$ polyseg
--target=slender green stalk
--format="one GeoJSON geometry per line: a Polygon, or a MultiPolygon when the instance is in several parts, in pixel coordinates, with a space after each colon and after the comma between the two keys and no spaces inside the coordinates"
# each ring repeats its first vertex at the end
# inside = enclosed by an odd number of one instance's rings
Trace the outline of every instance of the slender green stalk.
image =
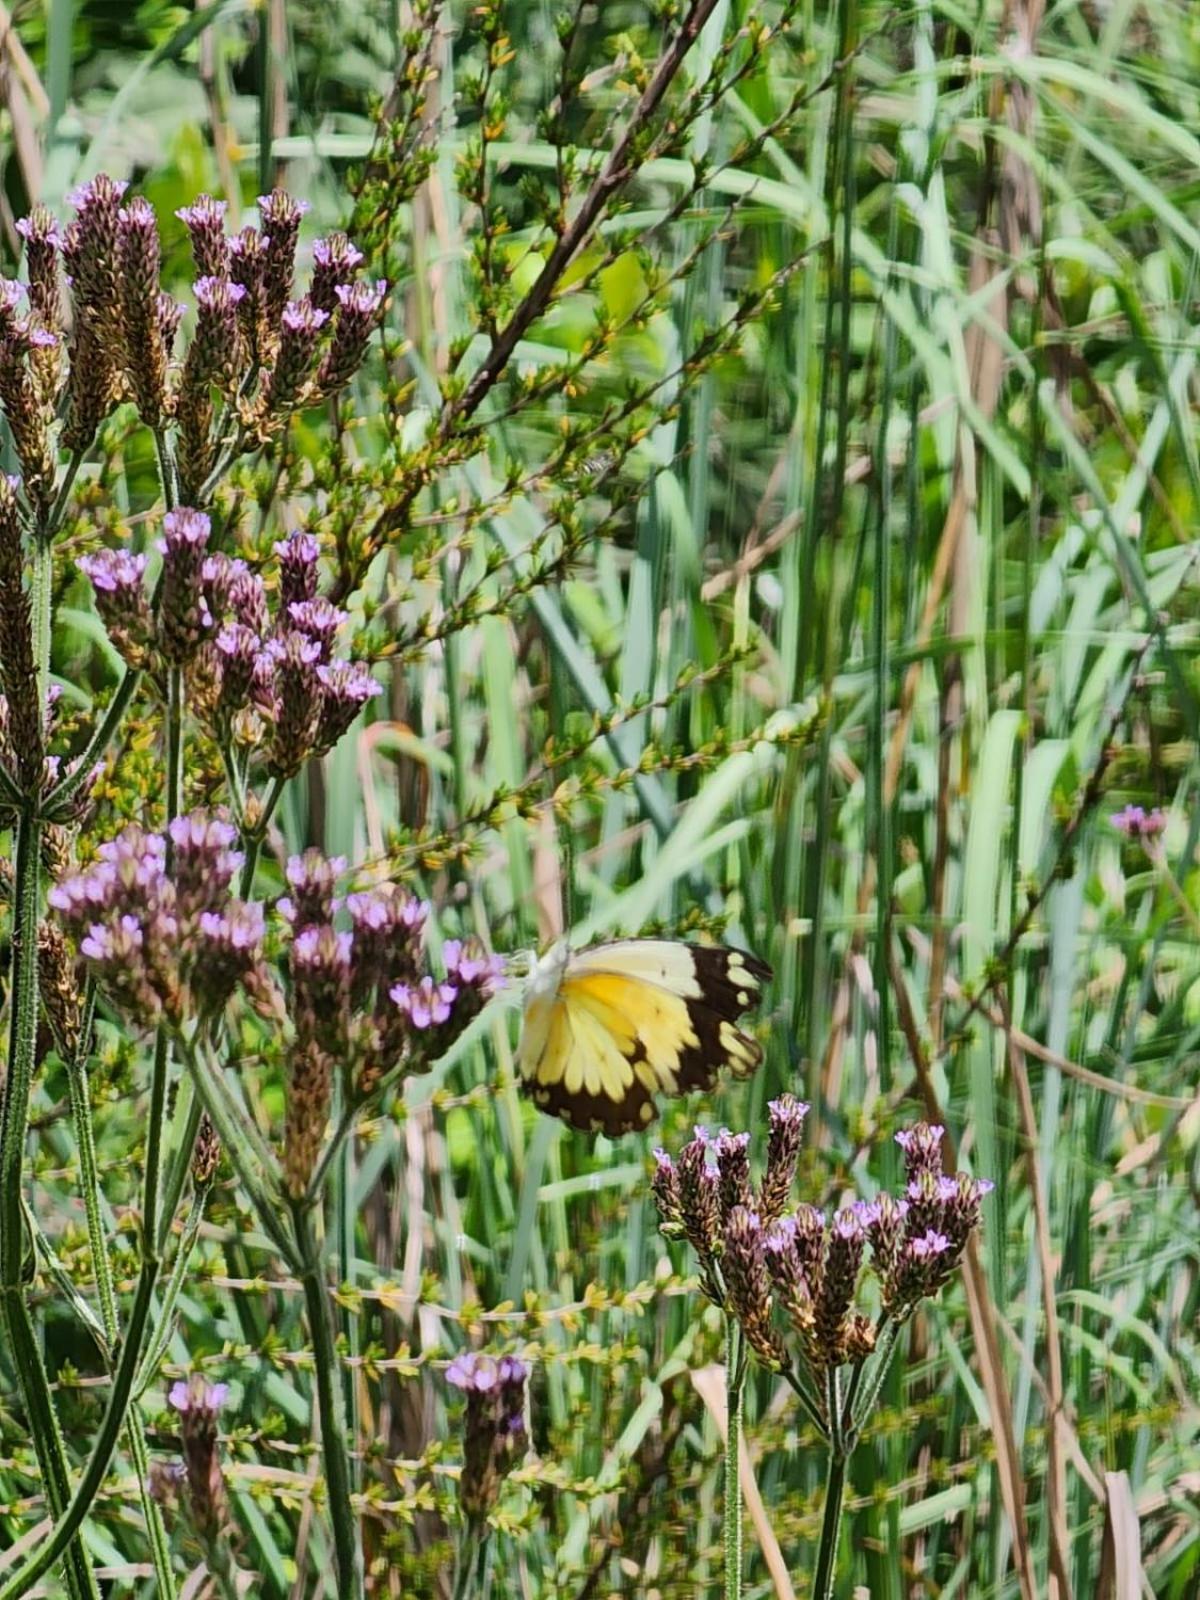
{"type": "Polygon", "coordinates": [[[251,829],[244,835],[243,844],[245,858],[242,870],[239,891],[243,898],[251,893],[258,857],[271,819],[282,796],[287,780],[276,776],[267,795],[262,811],[251,829]]]}
{"type": "Polygon", "coordinates": [[[824,1438],[828,1438],[829,1430],[817,1396],[800,1372],[793,1368],[786,1368],[782,1375],[796,1394],[807,1416],[824,1438]]]}
{"type": "MultiPolygon", "coordinates": [[[[68,1063],[69,1088],[91,1254],[92,1255],[108,1357],[116,1350],[120,1335],[116,1298],[99,1204],[100,1191],[85,1053],[88,1029],[84,1030],[82,1046],[68,1063]]],[[[160,1508],[149,1493],[149,1454],[136,1407],[131,1407],[126,1429],[126,1442],[134,1466],[159,1595],[166,1600],[176,1593],[168,1543],[160,1508]]]]}
{"type": "Polygon", "coordinates": [[[165,1170],[157,1244],[160,1257],[164,1256],[167,1243],[189,1170],[204,1105],[194,1089],[191,1076],[181,1078],[176,1101],[174,1124],[179,1131],[172,1144],[170,1157],[165,1170]]]}
{"type": "Polygon", "coordinates": [[[454,1584],[451,1600],[483,1600],[490,1575],[490,1528],[487,1523],[471,1517],[464,1528],[457,1550],[454,1584]]]}
{"type": "Polygon", "coordinates": [[[210,1187],[206,1185],[197,1189],[161,1301],[158,1319],[145,1352],[135,1386],[135,1396],[139,1397],[153,1381],[171,1338],[175,1306],[185,1280],[192,1250],[197,1239],[210,1187]]]}
{"type": "Polygon", "coordinates": [[[44,544],[49,545],[57,535],[63,519],[74,482],[84,457],[84,452],[78,451],[71,458],[61,480],[53,503],[40,530],[40,538],[44,544]]]}
{"type": "Polygon", "coordinates": [[[724,1466],[724,1600],[740,1600],[743,1584],[743,1519],[739,1459],[745,1376],[740,1325],[732,1315],[726,1313],[725,1324],[726,1346],[726,1387],[727,1421],[724,1466]]]}
{"type": "Polygon", "coordinates": [[[902,1325],[889,1321],[879,1334],[871,1375],[854,1410],[854,1385],[844,1410],[844,1431],[847,1453],[854,1447],[873,1410],[884,1383],[894,1355],[902,1325]]]}
{"type": "MultiPolygon", "coordinates": [[[[0,1130],[0,1292],[6,1333],[50,1511],[56,1519],[65,1511],[70,1491],[66,1453],[40,1348],[26,1302],[22,1277],[24,1232],[22,1224],[23,1170],[29,1101],[35,1064],[39,1005],[37,942],[40,901],[40,856],[42,823],[28,806],[21,814],[17,829],[8,1058],[0,1130]]],[[[81,1542],[72,1543],[64,1566],[70,1600],[87,1600],[98,1593],[81,1542]]],[[[48,553],[36,566],[48,565],[48,553]]]]}
{"type": "MultiPolygon", "coordinates": [[[[72,1545],[107,1474],[115,1446],[126,1420],[144,1334],[152,1306],[158,1267],[157,1258],[144,1256],[105,1415],[85,1468],[63,1512],[55,1512],[55,1527],[47,1539],[0,1586],[0,1600],[18,1600],[37,1580],[47,1573],[72,1545]]],[[[79,1592],[94,1597],[98,1595],[89,1569],[85,1564],[86,1584],[79,1592]]],[[[19,1371],[23,1367],[28,1351],[13,1352],[19,1371]]],[[[16,1304],[24,1312],[23,1301],[17,1296],[16,1304]]],[[[33,1354],[40,1364],[40,1354],[34,1345],[33,1354]]],[[[8,1309],[11,1299],[5,1290],[5,1304],[8,1309]]],[[[71,1569],[69,1561],[66,1570],[70,1579],[71,1569]]]]}
{"type": "Polygon", "coordinates": [[[358,1525],[351,1501],[351,1477],[331,1305],[318,1243],[313,1229],[311,1209],[298,1202],[291,1207],[300,1248],[301,1274],[314,1356],[317,1397],[329,1511],[333,1529],[340,1600],[359,1600],[363,1593],[363,1575],[358,1525]]]}
{"type": "Polygon", "coordinates": [[[813,1588],[813,1600],[832,1600],[839,1540],[847,1458],[840,1452],[831,1449],[823,1521],[813,1588]]]}
{"type": "Polygon", "coordinates": [[[48,813],[70,802],[86,781],[93,767],[111,742],[140,681],[141,675],[139,671],[127,669],[103,717],[73,769],[47,796],[43,807],[48,813]]]}
{"type": "Polygon", "coordinates": [[[159,430],[154,432],[154,437],[161,489],[166,510],[173,510],[179,504],[179,495],[178,480],[173,453],[170,442],[165,432],[159,430]]]}

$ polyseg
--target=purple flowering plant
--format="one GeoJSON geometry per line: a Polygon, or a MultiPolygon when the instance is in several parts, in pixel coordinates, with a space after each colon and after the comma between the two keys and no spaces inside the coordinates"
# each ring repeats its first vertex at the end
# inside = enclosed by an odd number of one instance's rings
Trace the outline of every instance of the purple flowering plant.
{"type": "Polygon", "coordinates": [[[981,1219],[982,1200],[994,1185],[988,1180],[943,1171],[943,1127],[922,1123],[896,1134],[906,1170],[903,1190],[845,1204],[831,1212],[791,1200],[808,1106],[787,1093],[770,1103],[768,1147],[761,1182],[752,1182],[748,1134],[710,1133],[701,1126],[675,1158],[657,1149],[651,1187],[664,1236],[686,1240],[698,1260],[702,1292],[725,1313],[728,1420],[726,1459],[726,1593],[741,1594],[742,1562],[738,1446],[747,1356],[784,1378],[830,1453],[825,1511],[812,1588],[817,1600],[831,1600],[847,1463],[869,1423],[904,1327],[922,1301],[936,1295],[952,1277],[981,1219]]]}
{"type": "MultiPolygon", "coordinates": [[[[477,6],[470,31],[491,65],[461,86],[471,132],[456,176],[474,232],[463,265],[472,336],[447,338],[428,367],[435,403],[417,405],[400,328],[412,201],[436,166],[439,5],[416,0],[377,144],[358,178],[349,227],[316,237],[308,201],[277,187],[245,209],[204,193],[165,216],[129,181],[100,172],[70,193],[61,216],[38,204],[15,224],[23,259],[0,282],[0,407],[9,475],[0,476],[0,828],[11,839],[8,1040],[0,1102],[0,1303],[19,1413],[35,1452],[47,1529],[0,1573],[0,1600],[42,1584],[72,1600],[98,1600],[85,1528],[120,1449],[139,1487],[146,1553],[159,1594],[176,1594],[165,1488],[224,1595],[244,1587],[235,1499],[222,1488],[220,1434],[232,1407],[219,1382],[171,1387],[157,1437],[179,1434],[176,1460],[151,1459],[144,1411],[162,1382],[194,1251],[220,1170],[304,1297],[323,1476],[316,1502],[343,1600],[364,1595],[363,1522],[330,1286],[331,1181],[362,1119],[394,1109],[401,1085],[443,1060],[504,980],[500,962],[457,932],[457,915],[431,901],[430,876],[467,864],[475,840],[542,805],[547,777],[611,743],[618,771],[589,774],[575,799],[647,787],[664,746],[629,744],[630,705],[601,709],[581,733],[549,734],[529,775],[477,799],[464,784],[449,823],[425,815],[366,872],[302,848],[308,804],[321,792],[320,765],[359,724],[379,716],[393,670],[428,658],[482,618],[499,620],[564,579],[597,542],[623,530],[645,479],[645,443],[762,314],[802,257],[741,285],[680,349],[675,370],[638,369],[613,406],[566,408],[622,338],[640,340],[711,246],[724,248],[725,222],[676,251],[669,224],[708,192],[701,164],[673,202],[663,238],[638,247],[639,282],[630,307],[596,316],[576,344],[557,350],[537,330],[567,291],[585,300],[631,250],[624,218],[641,164],[689,156],[692,131],[728,88],[797,11],[789,2],[770,28],[732,28],[704,90],[683,66],[714,7],[706,0],[664,14],[662,54],[620,119],[603,118],[612,162],[564,161],[530,205],[541,267],[527,283],[513,271],[501,213],[489,198],[490,145],[502,135],[513,74],[502,5],[477,6]],[[91,1434],[66,1437],[45,1359],[25,1208],[45,1065],[55,1053],[65,1074],[98,1311],[73,1298],[104,1365],[103,1410],[91,1434]],[[93,1123],[92,1065],[116,1057],[143,1146],[129,1231],[137,1270],[117,1274],[93,1123]],[[528,471],[510,461],[503,423],[537,407],[553,411],[553,429],[530,434],[528,471]],[[525,550],[503,550],[493,526],[520,496],[536,509],[539,532],[525,550]],[[64,660],[65,610],[99,620],[77,657],[64,660]],[[51,664],[83,678],[82,710],[54,703],[51,664]],[[364,362],[383,373],[355,415],[364,362]]],[[[524,1446],[515,1403],[496,1421],[486,1465],[468,1401],[473,1470],[464,1472],[464,1507],[473,1517],[524,1446]]],[[[551,118],[569,126],[571,98],[590,94],[562,39],[564,78],[551,118]]],[[[727,758],[723,735],[689,752],[689,771],[727,758]]],[[[810,724],[767,734],[767,719],[743,741],[805,739],[810,724]]],[[[738,149],[739,162],[757,162],[772,134],[766,127],[738,149]]],[[[658,702],[667,710],[687,691],[684,676],[658,702]]],[[[739,648],[710,670],[725,675],[745,656],[739,648]]]]}

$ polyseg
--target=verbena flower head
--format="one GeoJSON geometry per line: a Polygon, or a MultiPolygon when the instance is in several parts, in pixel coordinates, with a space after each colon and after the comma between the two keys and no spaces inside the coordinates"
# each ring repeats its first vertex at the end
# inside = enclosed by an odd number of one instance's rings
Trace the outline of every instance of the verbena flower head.
{"type": "Polygon", "coordinates": [[[224,820],[202,811],[182,816],[172,824],[170,838],[177,880],[167,870],[168,839],[133,826],[100,846],[96,862],[86,871],[67,875],[51,888],[46,899],[65,927],[80,940],[79,948],[94,977],[133,1022],[150,1026],[164,1014],[177,1021],[197,1006],[208,1011],[222,1006],[259,957],[263,931],[262,907],[231,898],[230,888],[242,856],[231,848],[235,833],[224,820]]]}
{"type": "Polygon", "coordinates": [[[1129,804],[1123,810],[1112,815],[1110,819],[1112,826],[1129,839],[1147,840],[1158,837],[1166,828],[1168,819],[1166,813],[1157,807],[1148,812],[1140,805],[1129,804]]]}
{"type": "Polygon", "coordinates": [[[178,1381],[171,1388],[167,1401],[179,1416],[183,1458],[186,1475],[186,1504],[189,1517],[198,1533],[208,1541],[221,1535],[227,1518],[227,1503],[218,1447],[218,1417],[228,1398],[228,1386],[222,1383],[210,1384],[199,1374],[193,1374],[187,1382],[178,1381]]]}
{"type": "Polygon", "coordinates": [[[205,558],[211,527],[208,515],[192,508],[181,507],[166,514],[163,520],[163,536],[156,546],[164,558],[158,624],[158,646],[167,662],[182,665],[191,660],[214,624],[203,593],[205,558]]]}
{"type": "Polygon", "coordinates": [[[280,574],[280,615],[287,615],[292,604],[314,599],[317,591],[320,548],[318,540],[311,534],[297,530],[274,544],[273,549],[279,562],[280,574]]]}
{"type": "Polygon", "coordinates": [[[370,339],[381,318],[388,286],[381,281],[373,284],[363,282],[336,285],[335,292],[337,306],[330,342],[317,375],[317,386],[322,393],[331,394],[344,387],[363,362],[370,339]]]}
{"type": "Polygon", "coordinates": [[[224,222],[227,206],[225,201],[215,199],[207,194],[201,194],[193,204],[179,209],[175,214],[186,226],[190,236],[197,277],[226,277],[229,269],[229,246],[224,230],[224,222]]]}
{"type": "Polygon", "coordinates": [[[524,1361],[508,1355],[498,1360],[484,1354],[462,1353],[451,1362],[446,1373],[447,1381],[466,1395],[467,1405],[463,1438],[463,1465],[459,1482],[459,1500],[465,1516],[474,1522],[485,1518],[498,1501],[503,1479],[526,1449],[525,1398],[528,1370],[524,1361]]]}
{"type": "Polygon", "coordinates": [[[351,284],[355,272],[364,259],[362,252],[354,246],[344,233],[334,232],[324,238],[317,239],[313,245],[313,271],[309,295],[313,307],[328,315],[338,304],[337,287],[351,284]]]}
{"type": "Polygon", "coordinates": [[[277,902],[278,910],[297,932],[310,926],[330,923],[340,902],[333,897],[336,880],[346,869],[346,860],[342,857],[326,858],[319,850],[311,849],[289,858],[285,868],[285,878],[291,893],[277,902]]]}
{"type": "Polygon", "coordinates": [[[685,1237],[698,1256],[703,1292],[739,1322],[749,1346],[763,1363],[778,1370],[797,1360],[809,1371],[820,1406],[827,1369],[865,1360],[875,1351],[879,1324],[858,1305],[868,1259],[884,1319],[905,1320],[922,1299],[937,1293],[950,1278],[981,1219],[981,1201],[992,1185],[962,1174],[950,1176],[942,1171],[943,1128],[921,1123],[896,1135],[907,1165],[903,1197],[885,1193],[844,1205],[831,1216],[805,1202],[785,1212],[807,1107],[786,1094],[770,1104],[766,1170],[757,1198],[751,1182],[747,1135],[723,1131],[714,1139],[700,1126],[675,1159],[658,1149],[650,1188],[668,1238],[685,1237]]]}

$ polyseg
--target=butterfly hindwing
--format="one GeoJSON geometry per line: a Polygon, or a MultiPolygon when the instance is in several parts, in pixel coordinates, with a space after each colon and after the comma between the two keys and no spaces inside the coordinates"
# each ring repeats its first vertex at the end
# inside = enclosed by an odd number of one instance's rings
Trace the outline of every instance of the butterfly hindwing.
{"type": "Polygon", "coordinates": [[[526,1007],[518,1063],[529,1093],[541,1109],[585,1130],[601,1130],[613,1135],[646,1126],[655,1117],[655,1095],[673,1096],[710,1088],[723,1067],[743,1076],[754,1070],[761,1058],[761,1046],[735,1023],[738,1016],[753,1004],[770,969],[741,951],[660,940],[621,940],[553,958],[544,978],[533,985],[526,1007]]]}

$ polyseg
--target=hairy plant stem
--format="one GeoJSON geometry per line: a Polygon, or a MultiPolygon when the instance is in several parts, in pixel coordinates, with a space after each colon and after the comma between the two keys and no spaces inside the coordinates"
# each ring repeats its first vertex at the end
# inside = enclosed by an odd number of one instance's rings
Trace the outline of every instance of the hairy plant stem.
{"type": "Polygon", "coordinates": [[[196,1188],[186,1223],[173,1261],[170,1275],[161,1300],[158,1319],[150,1337],[135,1384],[135,1398],[140,1396],[154,1379],[171,1337],[174,1309],[185,1280],[192,1250],[198,1235],[211,1184],[196,1188]]]}
{"type": "MultiPolygon", "coordinates": [[[[43,827],[37,793],[24,796],[19,814],[15,856],[8,1054],[0,1115],[0,1298],[5,1328],[49,1507],[56,1520],[64,1513],[71,1493],[67,1459],[41,1351],[26,1300],[22,1278],[24,1159],[30,1097],[35,1067],[39,1010],[38,925],[41,902],[41,850],[43,827]]],[[[33,640],[40,692],[44,694],[49,662],[52,551],[45,540],[34,544],[32,594],[33,640]]],[[[92,1600],[98,1592],[81,1540],[64,1542],[66,1587],[71,1600],[92,1600]]]]}
{"type": "Polygon", "coordinates": [[[813,1590],[813,1600],[832,1600],[841,1522],[841,1514],[844,1492],[847,1456],[837,1450],[830,1451],[824,1512],[813,1590]]]}
{"type": "Polygon", "coordinates": [[[128,667],[101,721],[72,770],[45,798],[42,808],[48,812],[67,804],[84,784],[97,760],[101,757],[116,733],[141,678],[141,672],[128,667]]]}
{"type": "MultiPolygon", "coordinates": [[[[152,1306],[158,1271],[158,1258],[144,1255],[106,1411],[86,1466],[62,1514],[55,1512],[55,1528],[39,1547],[0,1587],[0,1600],[17,1600],[68,1551],[77,1535],[106,1476],[114,1450],[128,1412],[142,1344],[152,1306]]],[[[90,1586],[81,1592],[95,1598],[97,1594],[89,1569],[85,1568],[90,1586]]]]}
{"type": "Polygon", "coordinates": [[[341,1386],[331,1305],[320,1250],[313,1225],[313,1208],[302,1202],[294,1202],[291,1207],[300,1254],[300,1270],[314,1355],[316,1387],[329,1512],[333,1528],[340,1600],[362,1600],[363,1574],[357,1522],[351,1501],[351,1470],[346,1441],[341,1386]]]}
{"type": "Polygon", "coordinates": [[[724,1600],[741,1600],[743,1584],[743,1521],[739,1458],[745,1378],[745,1366],[741,1328],[735,1317],[726,1312],[725,1322],[727,1423],[724,1462],[724,1600]]]}
{"type": "MultiPolygon", "coordinates": [[[[116,1351],[120,1334],[115,1291],[99,1205],[100,1194],[86,1060],[89,1026],[83,1030],[81,1046],[68,1063],[69,1087],[89,1241],[96,1278],[102,1326],[107,1344],[106,1360],[116,1351]]],[[[134,1406],[129,1413],[125,1439],[134,1467],[160,1598],[168,1600],[176,1594],[168,1543],[160,1508],[149,1493],[149,1455],[140,1419],[134,1406]]]]}
{"type": "Polygon", "coordinates": [[[251,827],[246,830],[243,836],[244,861],[240,883],[239,893],[244,898],[248,897],[252,890],[257,860],[271,820],[282,796],[287,780],[277,775],[273,780],[260,814],[251,827]]]}

